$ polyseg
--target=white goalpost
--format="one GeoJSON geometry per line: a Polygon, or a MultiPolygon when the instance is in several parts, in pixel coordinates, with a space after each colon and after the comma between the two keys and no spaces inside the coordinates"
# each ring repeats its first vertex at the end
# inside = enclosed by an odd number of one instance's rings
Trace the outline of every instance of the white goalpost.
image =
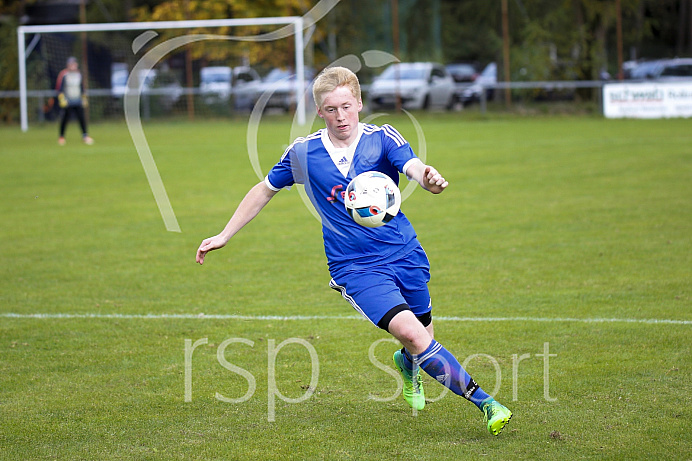
{"type": "MultiPolygon", "coordinates": [[[[300,97],[305,91],[304,39],[303,35],[304,17],[274,17],[231,19],[141,22],[52,25],[21,26],[17,28],[18,44],[19,90],[21,130],[28,131],[28,124],[27,59],[35,44],[35,39],[27,47],[26,42],[26,34],[97,32],[152,30],[205,28],[212,27],[227,27],[281,25],[292,26],[295,46],[295,65],[296,77],[295,81],[296,101],[296,121],[301,125],[305,124],[306,118],[306,107],[304,98],[300,97]]],[[[251,37],[237,37],[238,40],[272,41],[292,34],[286,34],[268,33],[259,36],[251,37]]]]}

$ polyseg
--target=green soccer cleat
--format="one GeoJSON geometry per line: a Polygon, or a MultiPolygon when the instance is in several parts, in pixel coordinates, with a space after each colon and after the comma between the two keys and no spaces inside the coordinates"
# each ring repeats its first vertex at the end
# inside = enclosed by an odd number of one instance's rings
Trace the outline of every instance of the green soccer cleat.
{"type": "Polygon", "coordinates": [[[512,416],[512,412],[507,408],[498,402],[491,398],[488,398],[482,405],[482,409],[487,427],[488,431],[493,435],[498,436],[502,430],[509,422],[512,416]]]}
{"type": "Polygon", "coordinates": [[[400,372],[404,380],[403,395],[405,400],[411,407],[417,410],[422,410],[425,406],[425,398],[421,374],[419,369],[417,370],[415,378],[414,380],[410,371],[405,368],[403,360],[404,359],[401,351],[396,351],[393,356],[393,360],[396,367],[400,372]]]}

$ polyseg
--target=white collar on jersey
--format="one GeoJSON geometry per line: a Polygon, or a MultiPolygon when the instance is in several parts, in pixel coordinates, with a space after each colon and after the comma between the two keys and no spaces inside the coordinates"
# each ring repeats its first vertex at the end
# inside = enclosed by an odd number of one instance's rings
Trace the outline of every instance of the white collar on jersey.
{"type": "Polygon", "coordinates": [[[323,144],[334,164],[344,177],[347,177],[353,160],[354,154],[364,130],[364,123],[358,123],[358,133],[357,137],[348,147],[340,148],[335,147],[330,139],[326,128],[321,131],[321,139],[323,144]]]}

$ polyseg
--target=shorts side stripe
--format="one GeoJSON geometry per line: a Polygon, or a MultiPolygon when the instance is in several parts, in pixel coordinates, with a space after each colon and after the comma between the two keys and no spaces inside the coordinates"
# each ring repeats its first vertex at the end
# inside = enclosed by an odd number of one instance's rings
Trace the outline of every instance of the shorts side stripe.
{"type": "Polygon", "coordinates": [[[353,297],[352,297],[346,292],[346,288],[337,284],[332,278],[329,283],[330,288],[340,292],[343,298],[352,305],[353,308],[369,321],[374,324],[374,323],[363,311],[358,305],[353,297]]]}

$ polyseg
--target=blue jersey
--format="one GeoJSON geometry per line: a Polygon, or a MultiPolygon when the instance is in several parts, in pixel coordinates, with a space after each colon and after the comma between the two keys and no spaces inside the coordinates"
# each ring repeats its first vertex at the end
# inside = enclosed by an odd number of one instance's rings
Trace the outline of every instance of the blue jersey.
{"type": "Polygon", "coordinates": [[[349,148],[339,149],[334,147],[325,128],[307,136],[296,139],[287,149],[280,160],[271,170],[265,179],[267,186],[276,191],[289,187],[295,183],[304,185],[306,193],[321,217],[325,252],[331,272],[382,264],[398,259],[419,246],[414,229],[402,211],[386,225],[376,228],[367,228],[359,225],[352,220],[344,207],[344,192],[350,181],[360,173],[374,170],[389,175],[398,185],[400,172],[405,173],[409,165],[418,160],[407,141],[390,125],[379,126],[360,123],[358,129],[358,138],[349,148]]]}

